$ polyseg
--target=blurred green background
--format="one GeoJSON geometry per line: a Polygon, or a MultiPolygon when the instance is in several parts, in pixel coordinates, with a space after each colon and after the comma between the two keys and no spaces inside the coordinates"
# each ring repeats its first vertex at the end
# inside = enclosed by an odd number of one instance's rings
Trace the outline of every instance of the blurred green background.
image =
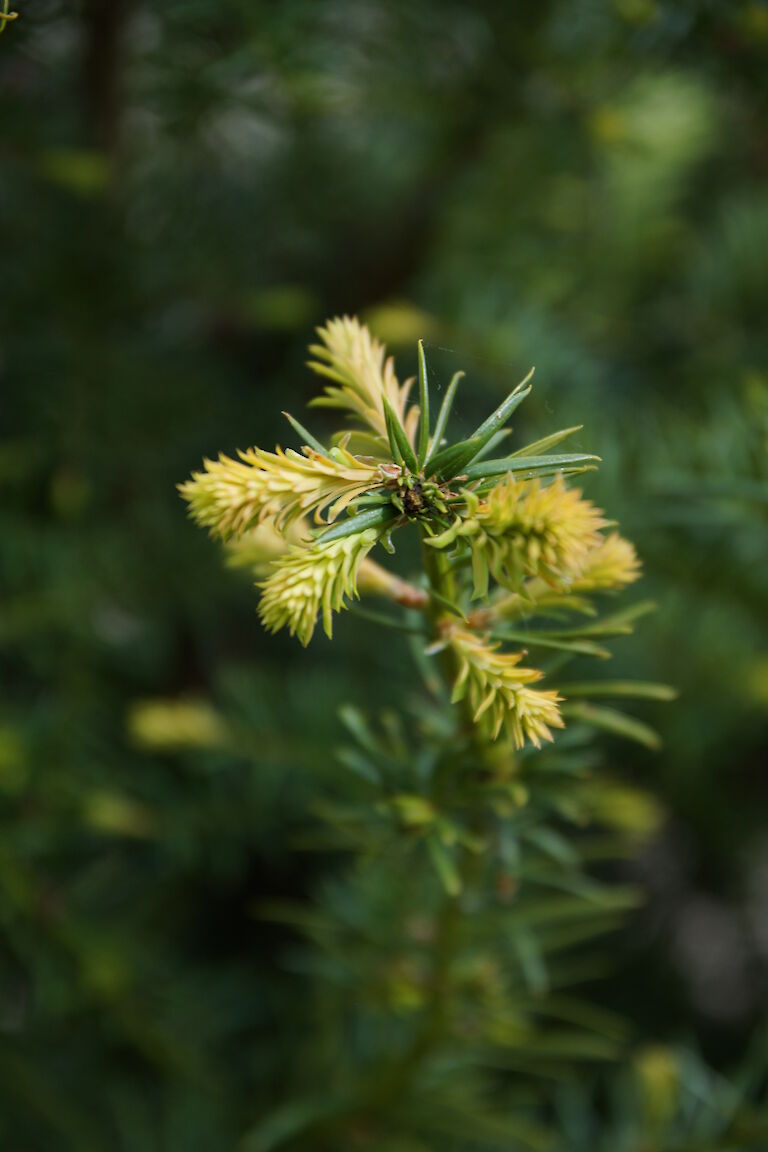
{"type": "Polygon", "coordinates": [[[109,1149],[174,1152],[233,1148],[270,1102],[307,1038],[305,975],[291,960],[292,936],[258,917],[264,899],[309,897],[335,861],[295,850],[314,801],[334,778],[339,703],[401,705],[412,681],[406,651],[352,615],[339,620],[333,646],[319,636],[308,649],[261,633],[248,574],[225,571],[219,550],[188,522],[174,486],[208,453],[288,439],[279,411],[288,406],[300,419],[316,385],[302,363],[313,326],[340,312],[359,313],[397,355],[402,376],[414,371],[416,338],[425,337],[436,375],[469,369],[458,418],[468,424],[535,364],[537,383],[524,431],[585,423],[579,444],[605,460],[588,487],[637,543],[658,611],[618,648],[613,671],[677,684],[680,701],[648,714],[665,738],[660,754],[608,745],[620,773],[651,788],[667,813],[662,829],[630,871],[646,888],[647,903],[612,944],[614,966],[599,996],[629,1017],[637,1043],[682,1045],[721,1075],[765,1065],[768,921],[768,3],[733,0],[472,0],[217,0],[17,0],[18,18],[0,37],[0,668],[0,1147],[17,1152],[109,1149]]]}

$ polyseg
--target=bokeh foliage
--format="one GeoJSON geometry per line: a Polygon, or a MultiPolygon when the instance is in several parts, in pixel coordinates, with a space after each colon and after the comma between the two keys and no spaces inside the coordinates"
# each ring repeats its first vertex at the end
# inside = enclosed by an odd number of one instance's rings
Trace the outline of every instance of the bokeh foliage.
{"type": "Polygon", "coordinates": [[[313,385],[302,365],[308,328],[338,311],[361,311],[395,350],[426,338],[435,373],[472,368],[462,403],[468,429],[535,363],[538,399],[521,421],[529,440],[557,425],[586,422],[578,448],[604,457],[588,493],[618,516],[646,562],[645,591],[661,608],[614,658],[611,672],[677,683],[682,697],[664,710],[661,754],[604,745],[622,779],[651,786],[668,818],[652,847],[620,877],[644,885],[648,903],[610,943],[611,974],[589,997],[630,1021],[624,1066],[596,1091],[568,1081],[552,1097],[564,1148],[759,1147],[763,1137],[752,1107],[764,1085],[768,897],[764,763],[768,725],[768,494],[768,263],[768,7],[757,0],[544,0],[540,3],[332,0],[243,3],[17,0],[19,15],[0,39],[0,221],[3,303],[0,319],[0,650],[4,677],[0,709],[0,1140],[25,1149],[204,1150],[234,1146],[323,1055],[323,1008],[292,929],[262,915],[265,904],[334,898],[339,854],[308,849],[317,809],[339,786],[337,705],[400,708],[416,689],[399,651],[359,618],[340,621],[333,650],[319,637],[308,651],[259,633],[248,576],[222,572],[218,553],[187,523],[173,486],[207,453],[282,439],[281,407],[300,413],[313,385]]]}

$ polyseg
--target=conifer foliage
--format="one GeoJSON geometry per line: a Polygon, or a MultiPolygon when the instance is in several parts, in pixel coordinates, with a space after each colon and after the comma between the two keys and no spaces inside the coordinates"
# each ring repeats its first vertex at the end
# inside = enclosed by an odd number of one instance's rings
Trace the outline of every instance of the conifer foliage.
{"type": "Polygon", "coordinates": [[[565,429],[499,457],[512,415],[531,392],[531,372],[467,438],[450,439],[450,411],[464,373],[456,373],[435,416],[424,344],[418,345],[418,379],[400,384],[387,352],[356,319],[343,316],[320,328],[309,366],[328,382],[315,404],[345,411],[348,425],[323,444],[292,415],[287,416],[301,449],[244,450],[237,462],[222,457],[179,486],[192,516],[257,575],[260,618],[270,632],[285,628],[307,646],[319,620],[330,638],[334,614],[370,596],[391,601],[389,610],[369,613],[384,628],[406,633],[426,690],[411,719],[387,715],[378,720],[347,704],[340,713],[353,741],[339,756],[357,781],[353,792],[323,808],[328,841],[357,860],[340,889],[320,897],[317,909],[274,905],[265,915],[291,924],[309,939],[307,959],[342,995],[323,998],[322,1074],[334,1088],[322,1101],[294,1093],[251,1134],[251,1147],[351,1147],[360,1131],[371,1148],[428,1147],[449,1130],[456,1137],[480,1123],[472,1148],[537,1147],[544,1138],[542,1099],[534,1095],[510,1115],[504,1093],[494,1107],[483,1102],[499,1068],[518,1069],[522,1080],[573,1059],[611,1056],[621,1029],[566,995],[589,960],[584,948],[636,901],[635,893],[597,883],[588,867],[591,857],[623,852],[655,824],[655,807],[621,782],[598,775],[589,731],[600,728],[654,747],[657,735],[638,720],[599,701],[606,697],[671,698],[666,686],[602,679],[579,683],[567,674],[574,656],[609,657],[604,640],[628,632],[648,604],[605,613],[600,601],[639,579],[639,561],[633,547],[572,481],[597,467],[597,455],[550,451],[577,429],[565,429]],[[423,569],[408,580],[381,561],[402,530],[419,534],[423,569]],[[568,834],[595,823],[591,841],[568,834]]]}

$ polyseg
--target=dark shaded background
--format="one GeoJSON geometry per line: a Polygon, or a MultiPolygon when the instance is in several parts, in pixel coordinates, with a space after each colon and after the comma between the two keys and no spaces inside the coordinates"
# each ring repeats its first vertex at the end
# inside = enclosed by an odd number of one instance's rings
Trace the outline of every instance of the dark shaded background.
{"type": "Polygon", "coordinates": [[[308,651],[259,631],[249,577],[223,571],[220,552],[189,524],[173,487],[208,453],[287,438],[278,412],[289,405],[300,418],[315,386],[302,364],[312,327],[337,312],[360,312],[412,372],[416,337],[427,337],[437,373],[470,367],[459,418],[468,422],[536,363],[530,431],[583,421],[582,444],[605,458],[590,487],[636,540],[659,611],[618,647],[614,671],[676,683],[680,701],[648,712],[666,741],[660,755],[615,746],[622,773],[652,786],[668,818],[638,866],[649,900],[615,944],[616,966],[601,995],[631,1018],[637,1041],[682,1043],[723,1074],[747,1067],[764,1045],[767,1000],[768,494],[768,5],[727,0],[543,0],[533,3],[372,0],[177,0],[173,2],[17,0],[19,17],[0,38],[0,419],[0,659],[0,1143],[14,1149],[206,1150],[234,1147],[305,1040],[301,978],[283,958],[289,938],[256,915],[264,897],[309,895],[331,861],[292,850],[312,800],[333,776],[340,701],[400,703],[411,682],[406,653],[359,619],[340,619],[333,647],[318,637],[308,651]]]}

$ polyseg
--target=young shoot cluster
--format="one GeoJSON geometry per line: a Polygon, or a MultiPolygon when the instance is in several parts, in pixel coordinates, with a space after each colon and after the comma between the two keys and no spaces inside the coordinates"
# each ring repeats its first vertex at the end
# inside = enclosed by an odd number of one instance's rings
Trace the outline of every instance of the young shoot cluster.
{"type": "Polygon", "coordinates": [[[609,521],[565,478],[596,468],[596,455],[551,452],[578,428],[563,429],[505,455],[496,454],[508,435],[508,421],[530,392],[532,371],[468,437],[452,443],[447,435],[451,408],[464,373],[455,373],[433,421],[424,346],[419,342],[417,396],[412,400],[415,378],[400,383],[384,347],[356,319],[343,316],[318,329],[319,343],[311,345],[309,367],[323,379],[325,389],[311,404],[345,411],[349,426],[322,443],[291,415],[285,415],[301,443],[300,449],[251,449],[209,461],[179,488],[195,521],[228,544],[236,562],[252,565],[259,573],[260,617],[268,631],[286,628],[305,645],[311,640],[319,617],[329,638],[334,615],[360,595],[373,594],[422,611],[431,628],[430,652],[447,652],[454,668],[454,700],[464,700],[474,721],[491,740],[505,730],[516,747],[552,739],[552,730],[563,726],[558,690],[531,686],[543,678],[541,669],[523,664],[525,651],[507,647],[510,622],[539,613],[590,612],[589,594],[620,589],[638,578],[639,565],[633,546],[609,528],[609,521]],[[427,583],[408,584],[369,556],[379,543],[390,553],[395,532],[415,524],[423,540],[427,583]]]}

